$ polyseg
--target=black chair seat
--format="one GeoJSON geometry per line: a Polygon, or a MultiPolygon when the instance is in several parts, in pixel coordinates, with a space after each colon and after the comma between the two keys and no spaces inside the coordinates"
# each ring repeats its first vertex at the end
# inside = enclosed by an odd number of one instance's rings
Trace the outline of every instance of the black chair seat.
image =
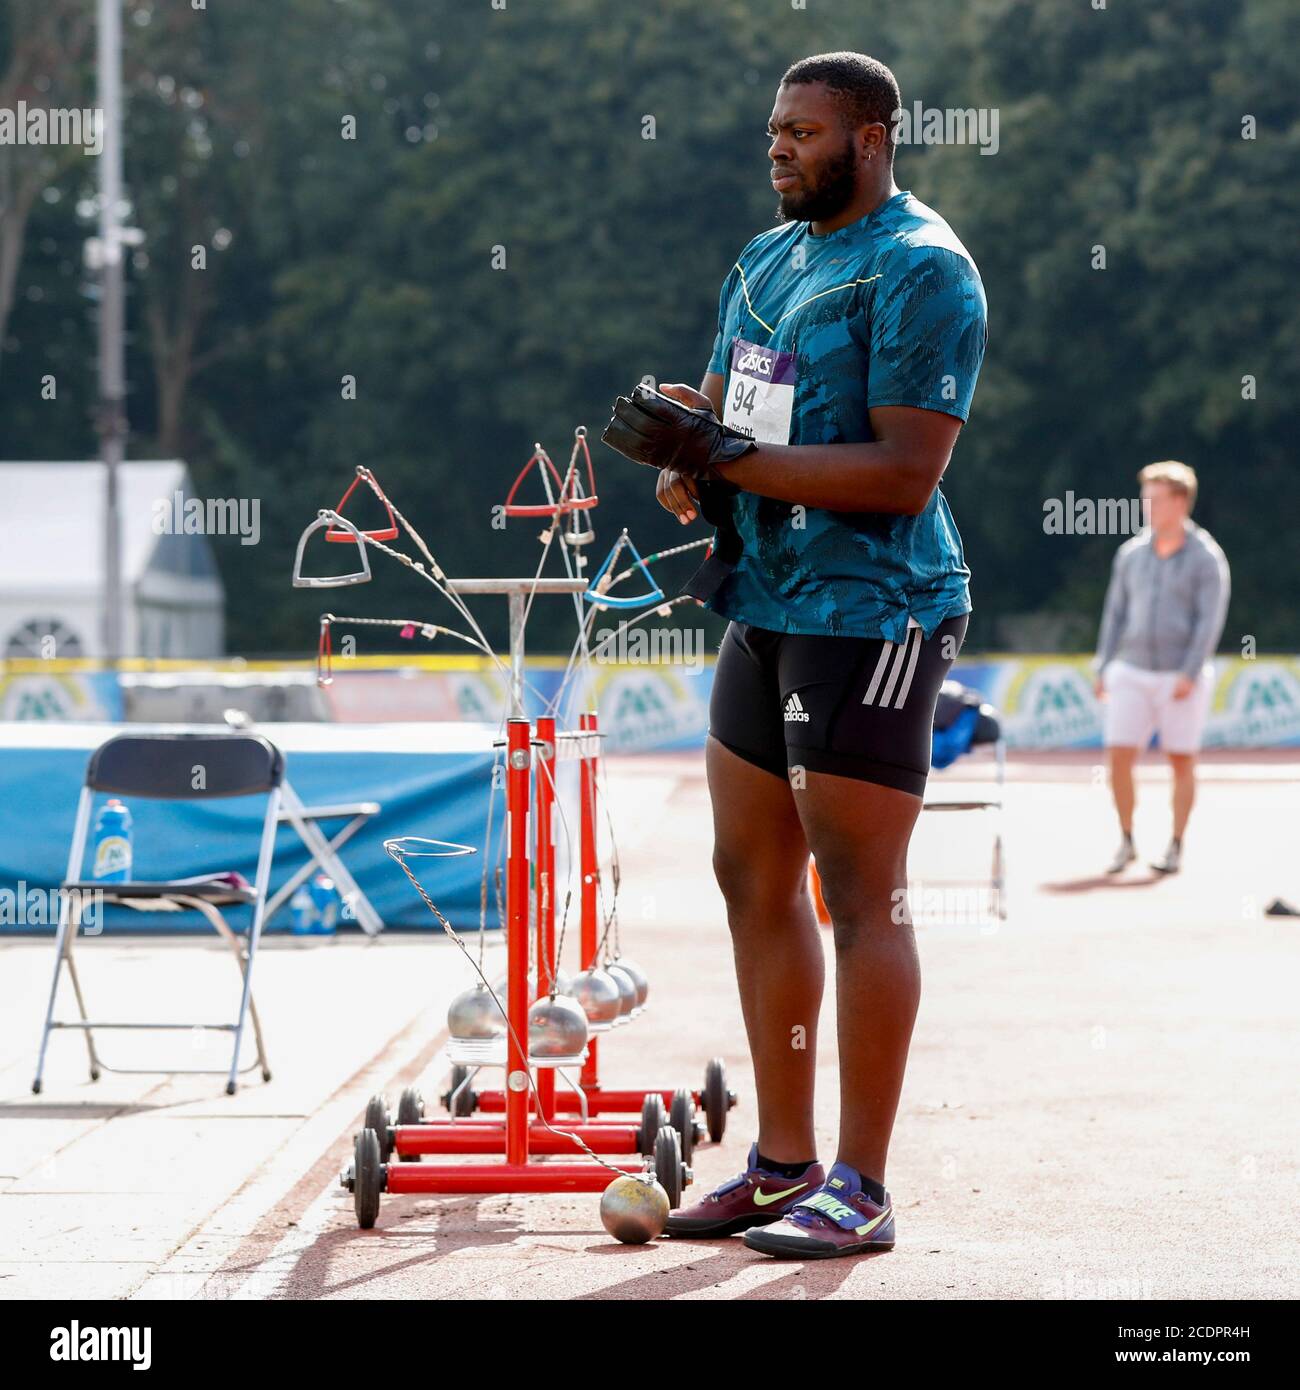
{"type": "Polygon", "coordinates": [[[221,881],[192,883],[93,881],[64,882],[63,889],[83,894],[102,893],[104,902],[119,902],[125,899],[162,899],[182,896],[201,899],[214,905],[253,904],[258,897],[252,888],[242,889],[221,881]]]}

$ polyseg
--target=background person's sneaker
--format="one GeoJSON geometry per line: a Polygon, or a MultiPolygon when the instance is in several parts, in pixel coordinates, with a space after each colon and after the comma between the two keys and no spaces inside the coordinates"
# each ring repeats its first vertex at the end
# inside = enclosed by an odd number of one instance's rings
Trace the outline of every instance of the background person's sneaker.
{"type": "Polygon", "coordinates": [[[1110,875],[1118,874],[1135,861],[1137,856],[1133,841],[1131,836],[1124,836],[1111,862],[1107,868],[1106,873],[1110,875]]]}
{"type": "Polygon", "coordinates": [[[1180,871],[1181,863],[1181,842],[1174,838],[1170,843],[1162,860],[1153,862],[1150,866],[1157,872],[1163,874],[1174,874],[1180,871]]]}
{"type": "Polygon", "coordinates": [[[818,1259],[894,1249],[895,1231],[891,1197],[886,1193],[883,1205],[862,1190],[860,1175],[846,1164],[835,1163],[825,1183],[817,1191],[794,1204],[780,1222],[746,1234],[743,1241],[749,1249],[780,1258],[818,1259]]]}
{"type": "Polygon", "coordinates": [[[671,1236],[723,1237],[777,1221],[798,1200],[821,1186],[825,1178],[824,1167],[818,1162],[811,1163],[800,1176],[791,1178],[756,1167],[757,1147],[755,1143],[750,1149],[745,1171],[724,1183],[692,1205],[670,1213],[665,1231],[671,1236]]]}

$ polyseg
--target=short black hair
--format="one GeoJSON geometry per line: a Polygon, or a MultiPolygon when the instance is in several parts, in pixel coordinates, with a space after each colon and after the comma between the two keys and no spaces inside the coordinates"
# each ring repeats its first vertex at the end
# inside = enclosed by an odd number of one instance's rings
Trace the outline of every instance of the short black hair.
{"type": "Polygon", "coordinates": [[[849,51],[840,51],[806,57],[791,65],[782,76],[781,85],[824,83],[830,90],[846,130],[855,129],[865,124],[882,123],[887,131],[886,158],[892,161],[895,113],[901,110],[902,102],[900,89],[892,71],[883,63],[865,54],[849,51]]]}

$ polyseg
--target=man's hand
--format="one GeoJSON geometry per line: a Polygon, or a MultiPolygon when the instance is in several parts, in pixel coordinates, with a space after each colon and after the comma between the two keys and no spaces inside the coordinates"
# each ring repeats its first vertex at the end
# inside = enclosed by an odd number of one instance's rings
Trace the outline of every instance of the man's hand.
{"type": "Polygon", "coordinates": [[[1095,676],[1093,689],[1095,697],[1099,701],[1105,700],[1106,692],[1103,676],[1099,673],[1095,676]]]}
{"type": "MultiPolygon", "coordinates": [[[[671,469],[660,470],[657,488],[657,499],[662,506],[678,517],[680,524],[687,524],[696,519],[698,514],[694,503],[699,500],[693,480],[671,469]]],[[[713,410],[713,405],[709,398],[701,392],[683,383],[662,384],[659,389],[666,395],[691,408],[713,410]]]]}
{"type": "Polygon", "coordinates": [[[1182,700],[1188,697],[1196,687],[1196,679],[1181,674],[1173,686],[1172,696],[1173,700],[1182,700]]]}
{"type": "Polygon", "coordinates": [[[659,471],[656,496],[660,505],[675,515],[681,524],[687,524],[696,519],[698,497],[695,481],[671,469],[664,469],[659,471]]]}
{"type": "MultiPolygon", "coordinates": [[[[602,434],[602,441],[635,463],[660,468],[668,468],[697,479],[727,482],[719,469],[757,448],[754,439],[720,422],[708,398],[690,391],[705,403],[700,406],[686,405],[679,398],[639,384],[629,396],[619,396],[614,405],[612,418],[602,434]]],[[[680,387],[679,392],[689,392],[691,388],[680,387]]]]}
{"type": "Polygon", "coordinates": [[[708,396],[696,389],[681,383],[660,385],[659,389],[662,393],[693,409],[715,410],[713,404],[708,396]]]}

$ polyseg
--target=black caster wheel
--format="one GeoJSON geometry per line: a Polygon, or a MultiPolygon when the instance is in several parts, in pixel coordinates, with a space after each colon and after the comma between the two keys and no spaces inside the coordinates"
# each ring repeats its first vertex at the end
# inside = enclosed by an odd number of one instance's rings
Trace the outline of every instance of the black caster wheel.
{"type": "Polygon", "coordinates": [[[272,1079],[272,1075],[271,1071],[267,1069],[263,1069],[262,1076],[263,1081],[269,1083],[272,1079]]]}
{"type": "MultiPolygon", "coordinates": [[[[90,1073],[90,1078],[92,1082],[97,1082],[101,1077],[101,1071],[97,1068],[93,1068],[90,1073]]],[[[233,1088],[227,1092],[229,1093],[233,1093],[233,1088]]]]}
{"type": "Polygon", "coordinates": [[[690,1092],[683,1088],[674,1092],[669,1117],[669,1123],[679,1134],[681,1141],[682,1161],[689,1165],[692,1161],[696,1132],[694,1100],[690,1092]]]}
{"type": "Polygon", "coordinates": [[[679,1135],[675,1129],[665,1124],[656,1137],[654,1147],[655,1176],[667,1192],[670,1209],[675,1209],[680,1206],[685,1183],[685,1165],[682,1160],[679,1135]]]}
{"type": "Polygon", "coordinates": [[[232,1081],[228,1081],[225,1088],[225,1093],[228,1095],[234,1095],[236,1092],[236,1083],[232,1081]]]}
{"type": "Polygon", "coordinates": [[[655,1141],[660,1129],[669,1122],[662,1098],[658,1093],[651,1093],[644,1097],[638,1136],[638,1151],[645,1156],[655,1152],[655,1141]]]}
{"type": "Polygon", "coordinates": [[[354,1140],[354,1161],[352,1173],[352,1187],[355,1213],[361,1229],[373,1229],[379,1212],[380,1196],[386,1186],[386,1176],[380,1154],[379,1140],[374,1130],[366,1126],[354,1140]]]}
{"type": "MultiPolygon", "coordinates": [[[[422,1123],[424,1115],[424,1102],[421,1094],[417,1088],[406,1088],[400,1095],[396,1122],[398,1126],[413,1126],[422,1123]]],[[[418,1162],[420,1156],[416,1154],[399,1154],[399,1162],[418,1162]]]]}
{"type": "Polygon", "coordinates": [[[477,1093],[468,1088],[460,1092],[456,1099],[455,1108],[452,1112],[452,1097],[466,1080],[469,1074],[465,1066],[458,1064],[453,1067],[449,1086],[443,1097],[443,1105],[457,1117],[467,1117],[477,1109],[478,1101],[477,1093]]]}
{"type": "Polygon", "coordinates": [[[386,1097],[376,1094],[371,1097],[367,1104],[363,1126],[374,1131],[379,1144],[381,1162],[388,1163],[392,1153],[391,1120],[386,1097]]]}
{"type": "Polygon", "coordinates": [[[33,1081],[31,1089],[33,1094],[40,1094],[42,1089],[42,1081],[33,1081]]]}
{"type": "Polygon", "coordinates": [[[725,1064],[721,1058],[713,1058],[707,1063],[703,1091],[703,1100],[709,1137],[715,1143],[720,1142],[724,1136],[728,1112],[736,1103],[736,1095],[728,1089],[725,1064]]]}

